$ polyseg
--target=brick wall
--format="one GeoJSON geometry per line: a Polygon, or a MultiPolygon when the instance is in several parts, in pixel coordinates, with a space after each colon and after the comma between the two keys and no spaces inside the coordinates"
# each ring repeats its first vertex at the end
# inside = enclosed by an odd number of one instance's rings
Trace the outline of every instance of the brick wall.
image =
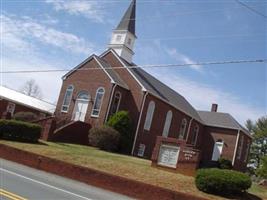
{"type": "Polygon", "coordinates": [[[51,115],[44,112],[38,110],[15,102],[13,102],[9,100],[2,99],[1,101],[0,99],[0,118],[5,118],[8,104],[10,101],[10,103],[14,103],[15,104],[15,108],[14,113],[15,114],[19,112],[31,112],[35,114],[39,117],[42,117],[49,116],[51,115]]]}
{"type": "MultiPolygon", "coordinates": [[[[164,126],[167,113],[170,109],[173,112],[172,121],[169,131],[168,137],[174,138],[178,138],[180,128],[182,120],[184,117],[187,121],[186,134],[184,138],[186,140],[190,121],[191,117],[173,107],[157,98],[149,94],[146,98],[142,115],[136,143],[134,153],[134,155],[137,155],[138,149],[140,144],[146,145],[144,157],[146,158],[150,158],[152,154],[153,149],[156,143],[156,136],[162,136],[164,126]],[[150,100],[155,102],[155,109],[150,131],[144,130],[144,125],[147,111],[150,100]]],[[[189,144],[191,141],[191,136],[193,127],[198,124],[200,128],[197,144],[198,147],[201,135],[202,125],[193,119],[189,133],[188,142],[189,144]]]]}
{"type": "Polygon", "coordinates": [[[99,67],[99,70],[94,70],[76,71],[67,77],[63,82],[61,90],[59,96],[58,103],[56,109],[56,115],[57,121],[65,119],[69,121],[72,119],[74,107],[75,107],[75,101],[80,91],[87,91],[94,102],[95,100],[96,92],[99,87],[103,87],[105,89],[105,93],[103,99],[99,117],[91,117],[91,114],[93,106],[93,102],[91,101],[89,102],[85,119],[85,122],[89,123],[93,126],[99,126],[103,124],[105,120],[106,112],[107,111],[111,93],[112,91],[112,86],[110,78],[107,75],[100,67],[96,61],[93,59],[81,66],[81,69],[85,69],[99,67]],[[67,113],[61,112],[63,101],[65,94],[66,90],[69,85],[73,85],[74,89],[72,99],[67,113]]]}

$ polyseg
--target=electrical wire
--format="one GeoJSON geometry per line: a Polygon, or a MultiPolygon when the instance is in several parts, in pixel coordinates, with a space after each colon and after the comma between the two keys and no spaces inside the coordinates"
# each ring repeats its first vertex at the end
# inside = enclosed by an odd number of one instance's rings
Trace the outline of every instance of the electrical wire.
{"type": "Polygon", "coordinates": [[[267,18],[267,16],[253,8],[252,8],[244,3],[238,0],[235,0],[237,3],[245,7],[249,10],[255,13],[260,16],[265,17],[263,18],[267,18]]]}
{"type": "MultiPolygon", "coordinates": [[[[161,68],[178,67],[195,66],[214,65],[236,64],[249,63],[266,63],[267,61],[267,59],[259,59],[255,60],[242,60],[222,61],[203,62],[191,63],[175,64],[147,65],[142,65],[136,66],[138,65],[133,65],[125,66],[130,69],[147,68],[161,68]]],[[[102,68],[96,67],[92,67],[90,68],[86,68],[74,69],[76,68],[70,69],[57,69],[37,70],[18,70],[4,71],[0,72],[2,74],[9,74],[28,73],[46,73],[59,72],[78,71],[100,70],[102,70],[102,68]]],[[[118,67],[107,67],[103,68],[106,70],[119,69],[125,69],[125,67],[120,66],[118,67]]]]}

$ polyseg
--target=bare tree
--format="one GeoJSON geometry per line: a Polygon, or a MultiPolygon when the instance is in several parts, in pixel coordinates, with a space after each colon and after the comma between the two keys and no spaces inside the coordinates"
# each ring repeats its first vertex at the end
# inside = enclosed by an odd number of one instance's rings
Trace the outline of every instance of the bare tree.
{"type": "Polygon", "coordinates": [[[29,96],[36,97],[34,98],[42,99],[42,93],[41,89],[34,79],[29,79],[31,80],[26,81],[20,90],[23,93],[29,96]]]}

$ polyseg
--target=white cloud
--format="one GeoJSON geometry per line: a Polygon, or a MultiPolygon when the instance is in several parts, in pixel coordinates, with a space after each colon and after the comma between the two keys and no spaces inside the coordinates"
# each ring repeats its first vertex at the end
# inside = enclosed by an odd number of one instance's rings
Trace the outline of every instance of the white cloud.
{"type": "MultiPolygon", "coordinates": [[[[72,34],[59,31],[37,22],[31,18],[26,16],[19,18],[13,15],[6,15],[0,15],[2,24],[1,34],[2,38],[1,43],[3,48],[2,55],[2,63],[3,71],[14,70],[37,70],[66,68],[69,67],[69,63],[60,57],[55,58],[47,53],[43,53],[41,44],[50,46],[51,51],[56,47],[69,52],[76,53],[80,55],[90,54],[93,50],[89,42],[72,34]]],[[[37,83],[41,88],[45,100],[52,102],[57,100],[61,84],[61,77],[66,72],[62,72],[58,73],[33,73],[3,74],[3,84],[14,89],[20,89],[24,82],[30,79],[35,79],[37,83]]]]}
{"type": "Polygon", "coordinates": [[[211,104],[214,103],[219,103],[219,112],[224,112],[232,114],[242,125],[249,118],[255,120],[264,115],[266,115],[265,110],[243,102],[241,99],[234,94],[224,91],[218,88],[214,88],[208,85],[202,84],[198,82],[193,81],[182,76],[168,72],[168,70],[160,69],[162,70],[156,69],[148,71],[166,84],[185,97],[196,109],[201,110],[210,110],[211,104]]]}
{"type": "MultiPolygon", "coordinates": [[[[170,56],[174,59],[179,62],[181,62],[181,64],[190,64],[195,63],[197,62],[193,60],[189,57],[183,54],[178,52],[177,49],[173,48],[164,48],[168,55],[170,56]]],[[[202,66],[200,65],[190,65],[189,67],[195,70],[200,71],[202,68],[202,66]]]]}
{"type": "Polygon", "coordinates": [[[103,7],[101,11],[101,5],[99,1],[78,0],[59,0],[61,1],[55,0],[46,0],[46,3],[52,4],[54,8],[56,11],[60,11],[62,10],[68,12],[69,14],[76,15],[81,15],[93,20],[97,22],[103,22],[104,14],[103,7]]]}
{"type": "Polygon", "coordinates": [[[94,45],[75,35],[57,30],[49,27],[49,26],[38,23],[31,18],[24,16],[22,20],[13,16],[1,15],[2,29],[2,44],[7,47],[18,50],[37,48],[37,46],[34,47],[33,40],[36,40],[46,45],[50,45],[61,49],[67,51],[83,54],[87,54],[93,51],[94,45]]]}

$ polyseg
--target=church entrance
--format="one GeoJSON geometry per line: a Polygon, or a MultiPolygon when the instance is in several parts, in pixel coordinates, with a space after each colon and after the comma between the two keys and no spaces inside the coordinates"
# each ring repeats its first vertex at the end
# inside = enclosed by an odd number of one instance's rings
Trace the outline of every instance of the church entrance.
{"type": "Polygon", "coordinates": [[[89,96],[87,92],[80,92],[76,100],[75,106],[73,114],[73,120],[76,121],[80,121],[84,122],[85,120],[86,115],[89,101],[89,96]]]}

